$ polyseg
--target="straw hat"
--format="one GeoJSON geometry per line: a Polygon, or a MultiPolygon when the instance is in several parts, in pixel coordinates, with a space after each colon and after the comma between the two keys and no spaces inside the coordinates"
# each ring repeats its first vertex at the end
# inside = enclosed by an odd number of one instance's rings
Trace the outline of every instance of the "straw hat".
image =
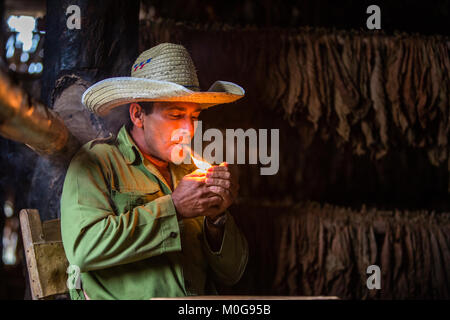
{"type": "Polygon", "coordinates": [[[245,93],[244,89],[234,83],[223,81],[217,81],[206,91],[200,91],[199,84],[194,64],[187,50],[181,45],[166,43],[162,43],[143,52],[137,59],[131,69],[131,77],[119,77],[109,78],[94,84],[85,91],[82,97],[82,103],[92,112],[102,116],[107,114],[112,108],[132,102],[145,101],[168,101],[191,102],[200,104],[203,109],[219,104],[228,103],[235,101],[243,97],[245,93]]]}

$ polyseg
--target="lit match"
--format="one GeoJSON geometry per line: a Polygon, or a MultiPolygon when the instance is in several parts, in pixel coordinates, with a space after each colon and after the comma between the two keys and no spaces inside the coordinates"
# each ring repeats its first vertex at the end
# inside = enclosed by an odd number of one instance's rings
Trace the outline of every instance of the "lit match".
{"type": "Polygon", "coordinates": [[[208,168],[210,168],[212,165],[205,161],[198,158],[199,157],[194,156],[194,153],[191,151],[190,155],[194,163],[200,171],[204,172],[205,173],[207,172],[208,168]]]}

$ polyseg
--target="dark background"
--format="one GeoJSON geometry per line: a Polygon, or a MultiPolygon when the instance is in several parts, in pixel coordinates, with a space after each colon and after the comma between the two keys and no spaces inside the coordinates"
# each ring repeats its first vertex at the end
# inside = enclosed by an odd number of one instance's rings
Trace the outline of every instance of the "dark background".
{"type": "MultiPolygon", "coordinates": [[[[363,203],[383,209],[427,209],[441,212],[450,210],[448,190],[449,173],[446,165],[432,166],[423,151],[404,146],[391,152],[379,162],[375,163],[368,155],[360,157],[353,155],[350,148],[341,148],[330,142],[324,142],[318,139],[313,142],[313,152],[305,153],[292,149],[292,142],[299,139],[298,129],[289,125],[280,109],[259,108],[254,105],[252,111],[240,112],[241,105],[231,107],[230,112],[218,111],[225,115],[219,119],[212,111],[205,112],[202,117],[212,127],[251,127],[272,128],[277,127],[281,129],[280,167],[284,168],[277,177],[249,178],[242,181],[241,201],[248,203],[262,201],[289,204],[309,200],[359,208],[363,203]],[[307,168],[301,181],[297,181],[293,169],[301,156],[307,168]],[[328,183],[332,172],[336,172],[333,183],[328,183]]],[[[209,1],[195,0],[153,1],[141,0],[140,5],[141,31],[142,21],[162,19],[171,20],[193,26],[203,25],[207,28],[215,25],[235,28],[252,27],[262,31],[306,27],[345,30],[366,30],[366,7],[375,3],[381,7],[381,31],[389,35],[404,32],[425,35],[449,35],[450,1],[443,0],[425,1],[414,0],[370,1],[333,1],[327,0],[305,1],[209,1]]],[[[44,218],[55,218],[58,199],[53,202],[40,203],[40,194],[30,195],[41,182],[36,182],[35,169],[38,165],[45,170],[35,154],[22,145],[0,137],[0,212],[7,195],[15,200],[15,215],[22,208],[43,206],[44,218]]],[[[32,95],[52,107],[51,91],[57,75],[50,72],[56,62],[48,57],[57,56],[58,45],[45,53],[44,74],[36,77],[11,73],[32,95]]],[[[4,266],[0,261],[0,299],[22,299],[25,295],[25,276],[20,242],[17,250],[18,264],[14,266],[4,266]]],[[[0,53],[4,56],[5,30],[4,22],[9,14],[29,14],[46,12],[46,7],[59,6],[61,1],[6,0],[0,2],[3,28],[0,53]]],[[[59,27],[44,16],[39,26],[42,30],[59,27]]],[[[95,74],[85,71],[91,80],[104,77],[104,73],[95,74]]],[[[148,43],[140,38],[140,50],[145,50],[148,43]]],[[[114,25],[104,27],[111,29],[111,42],[114,38],[114,25]]],[[[0,229],[5,222],[5,216],[0,213],[0,229]]],[[[128,69],[125,63],[116,74],[128,69]]],[[[104,1],[96,1],[95,5],[101,7],[104,1]]],[[[77,1],[82,5],[87,1],[77,1]]]]}

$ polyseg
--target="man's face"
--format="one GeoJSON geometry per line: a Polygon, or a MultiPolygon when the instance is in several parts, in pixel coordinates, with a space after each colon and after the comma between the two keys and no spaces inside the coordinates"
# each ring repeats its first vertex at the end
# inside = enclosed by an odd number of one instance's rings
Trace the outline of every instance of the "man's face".
{"type": "Polygon", "coordinates": [[[197,103],[175,102],[154,102],[153,107],[153,111],[149,114],[144,116],[144,136],[147,149],[151,155],[165,161],[171,162],[172,149],[182,140],[172,139],[176,134],[183,131],[189,134],[191,140],[195,132],[194,122],[198,120],[201,111],[201,107],[197,103]]]}

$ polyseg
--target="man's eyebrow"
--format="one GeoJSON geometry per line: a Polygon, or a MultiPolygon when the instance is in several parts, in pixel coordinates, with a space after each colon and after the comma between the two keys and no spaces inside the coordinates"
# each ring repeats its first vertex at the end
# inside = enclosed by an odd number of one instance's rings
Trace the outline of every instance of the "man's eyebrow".
{"type": "MultiPolygon", "coordinates": [[[[166,109],[166,110],[171,111],[171,110],[186,111],[186,108],[185,107],[177,106],[171,106],[166,109]]],[[[197,108],[192,112],[199,112],[203,110],[201,109],[203,108],[199,107],[197,108]]]]}
{"type": "Polygon", "coordinates": [[[171,111],[171,110],[186,111],[186,108],[178,106],[171,106],[169,107],[165,110],[171,111]]]}

